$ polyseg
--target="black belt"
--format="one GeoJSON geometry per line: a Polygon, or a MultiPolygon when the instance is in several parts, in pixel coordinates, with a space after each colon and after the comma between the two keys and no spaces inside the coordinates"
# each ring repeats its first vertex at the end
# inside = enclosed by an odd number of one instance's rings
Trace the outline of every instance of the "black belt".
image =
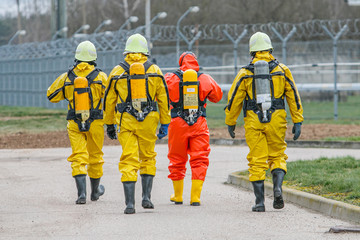
{"type": "MultiPolygon", "coordinates": [[[[187,115],[188,115],[187,110],[185,110],[177,108],[173,108],[172,110],[171,108],[171,118],[181,117],[187,115]]],[[[204,107],[199,107],[199,109],[201,113],[200,117],[201,116],[206,117],[206,108],[204,107]]]]}
{"type": "Polygon", "coordinates": [[[190,115],[188,109],[176,108],[171,109],[171,118],[181,117],[187,124],[191,126],[192,125],[196,123],[198,118],[201,116],[206,117],[206,108],[203,106],[199,106],[199,107],[198,111],[194,114],[194,117],[190,118],[189,115],[190,115]]]}
{"type": "MultiPolygon", "coordinates": [[[[269,108],[275,110],[280,109],[285,109],[285,103],[284,99],[281,98],[271,99],[271,108],[269,108]]],[[[258,106],[256,102],[256,100],[250,99],[245,101],[244,106],[245,111],[250,110],[256,111],[259,110],[258,106]]]]}
{"type": "MultiPolygon", "coordinates": [[[[125,103],[121,103],[117,104],[117,111],[121,113],[126,112],[127,112],[131,109],[133,109],[133,105],[132,107],[131,103],[123,102],[125,103]]],[[[157,103],[155,102],[153,102],[149,105],[148,106],[146,102],[146,106],[141,106],[141,109],[144,110],[147,108],[152,111],[157,111],[157,103]]]]}
{"type": "Polygon", "coordinates": [[[146,102],[142,103],[141,110],[142,108],[142,113],[138,112],[131,104],[130,102],[119,103],[116,108],[118,112],[122,113],[127,112],[133,116],[139,121],[143,121],[148,114],[153,111],[157,111],[157,102],[154,101],[149,104],[146,102]]]}
{"type": "MultiPolygon", "coordinates": [[[[89,119],[95,120],[96,119],[103,119],[103,111],[99,109],[93,109],[91,110],[90,111],[90,115],[89,119]]],[[[68,111],[67,118],[65,119],[70,120],[74,120],[78,119],[76,117],[75,110],[73,109],[71,109],[68,111]]]]}
{"type": "MultiPolygon", "coordinates": [[[[251,110],[255,112],[256,114],[260,113],[262,114],[258,105],[254,99],[248,99],[250,100],[245,100],[244,103],[243,107],[244,117],[246,117],[246,111],[251,110]]],[[[273,113],[276,110],[281,109],[285,109],[285,102],[283,98],[272,98],[271,102],[271,106],[269,110],[268,109],[269,113],[273,113]]]]}

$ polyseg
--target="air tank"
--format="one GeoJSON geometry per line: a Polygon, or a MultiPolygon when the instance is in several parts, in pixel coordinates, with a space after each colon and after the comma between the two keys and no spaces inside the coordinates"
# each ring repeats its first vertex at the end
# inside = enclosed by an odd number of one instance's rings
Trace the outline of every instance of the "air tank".
{"type": "Polygon", "coordinates": [[[86,129],[85,124],[86,120],[88,120],[90,116],[90,103],[89,92],[85,89],[88,89],[88,80],[84,77],[77,77],[74,81],[74,89],[75,87],[74,93],[75,113],[77,117],[81,122],[81,129],[79,129],[83,131],[86,129]]]}
{"type": "Polygon", "coordinates": [[[256,103],[261,106],[261,110],[263,114],[263,122],[267,122],[268,121],[267,116],[267,110],[269,110],[271,106],[270,78],[268,62],[261,60],[254,63],[255,84],[256,94],[256,103]]]}

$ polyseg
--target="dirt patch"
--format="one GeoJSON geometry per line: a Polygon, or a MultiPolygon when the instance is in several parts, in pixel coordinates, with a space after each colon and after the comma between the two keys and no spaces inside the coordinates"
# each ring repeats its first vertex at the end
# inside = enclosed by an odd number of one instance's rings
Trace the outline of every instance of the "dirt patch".
{"type": "MultiPolygon", "coordinates": [[[[360,125],[347,125],[325,124],[307,124],[302,126],[302,131],[299,140],[322,140],[329,137],[345,137],[360,136],[360,125]]],[[[230,138],[228,133],[227,128],[221,128],[219,129],[210,129],[210,136],[213,138],[230,138]]],[[[237,127],[235,131],[236,138],[245,139],[245,130],[243,126],[237,127]]],[[[292,126],[288,126],[286,134],[286,139],[292,139],[293,137],[292,130],[292,126]]]]}
{"type": "Polygon", "coordinates": [[[22,116],[16,117],[10,116],[12,117],[0,117],[0,121],[4,121],[19,120],[34,119],[44,119],[49,117],[47,116],[22,116]]]}
{"type": "MultiPolygon", "coordinates": [[[[37,133],[28,133],[20,132],[13,134],[4,135],[0,135],[0,149],[12,149],[35,148],[41,148],[64,147],[71,147],[67,132],[68,131],[55,131],[57,132],[37,133]]],[[[110,140],[106,135],[104,145],[117,145],[120,143],[116,140],[110,140]]]]}
{"type": "MultiPolygon", "coordinates": [[[[59,132],[35,133],[29,133],[19,132],[14,134],[4,135],[0,135],[0,149],[10,149],[33,148],[69,147],[71,146],[66,131],[57,131],[59,132]]],[[[299,140],[321,140],[327,137],[341,137],[360,136],[360,125],[340,125],[318,124],[311,124],[302,126],[302,133],[299,140]]],[[[214,139],[230,139],[227,128],[219,128],[215,129],[210,129],[210,137],[214,139]]],[[[243,126],[238,126],[235,131],[237,139],[244,139],[245,133],[243,126]]],[[[119,145],[118,140],[110,140],[106,135],[105,137],[104,145],[119,145]]],[[[289,127],[286,135],[286,139],[290,139],[294,136],[291,132],[291,127],[289,127]]]]}

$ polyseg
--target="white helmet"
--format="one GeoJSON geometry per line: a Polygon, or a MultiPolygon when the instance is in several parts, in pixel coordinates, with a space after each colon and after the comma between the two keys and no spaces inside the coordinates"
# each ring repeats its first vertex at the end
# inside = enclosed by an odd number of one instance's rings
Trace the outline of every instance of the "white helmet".
{"type": "Polygon", "coordinates": [[[269,36],[266,34],[262,32],[257,32],[251,36],[249,42],[249,49],[250,53],[256,52],[258,51],[273,50],[272,44],[269,36]]]}

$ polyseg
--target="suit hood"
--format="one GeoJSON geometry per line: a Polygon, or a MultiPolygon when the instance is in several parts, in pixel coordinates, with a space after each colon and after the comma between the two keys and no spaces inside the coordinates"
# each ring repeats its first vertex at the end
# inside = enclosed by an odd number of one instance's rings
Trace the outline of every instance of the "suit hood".
{"type": "Polygon", "coordinates": [[[179,61],[180,70],[185,71],[189,69],[192,69],[196,71],[199,71],[199,66],[198,62],[194,53],[190,52],[185,52],[180,56],[179,61]]]}

